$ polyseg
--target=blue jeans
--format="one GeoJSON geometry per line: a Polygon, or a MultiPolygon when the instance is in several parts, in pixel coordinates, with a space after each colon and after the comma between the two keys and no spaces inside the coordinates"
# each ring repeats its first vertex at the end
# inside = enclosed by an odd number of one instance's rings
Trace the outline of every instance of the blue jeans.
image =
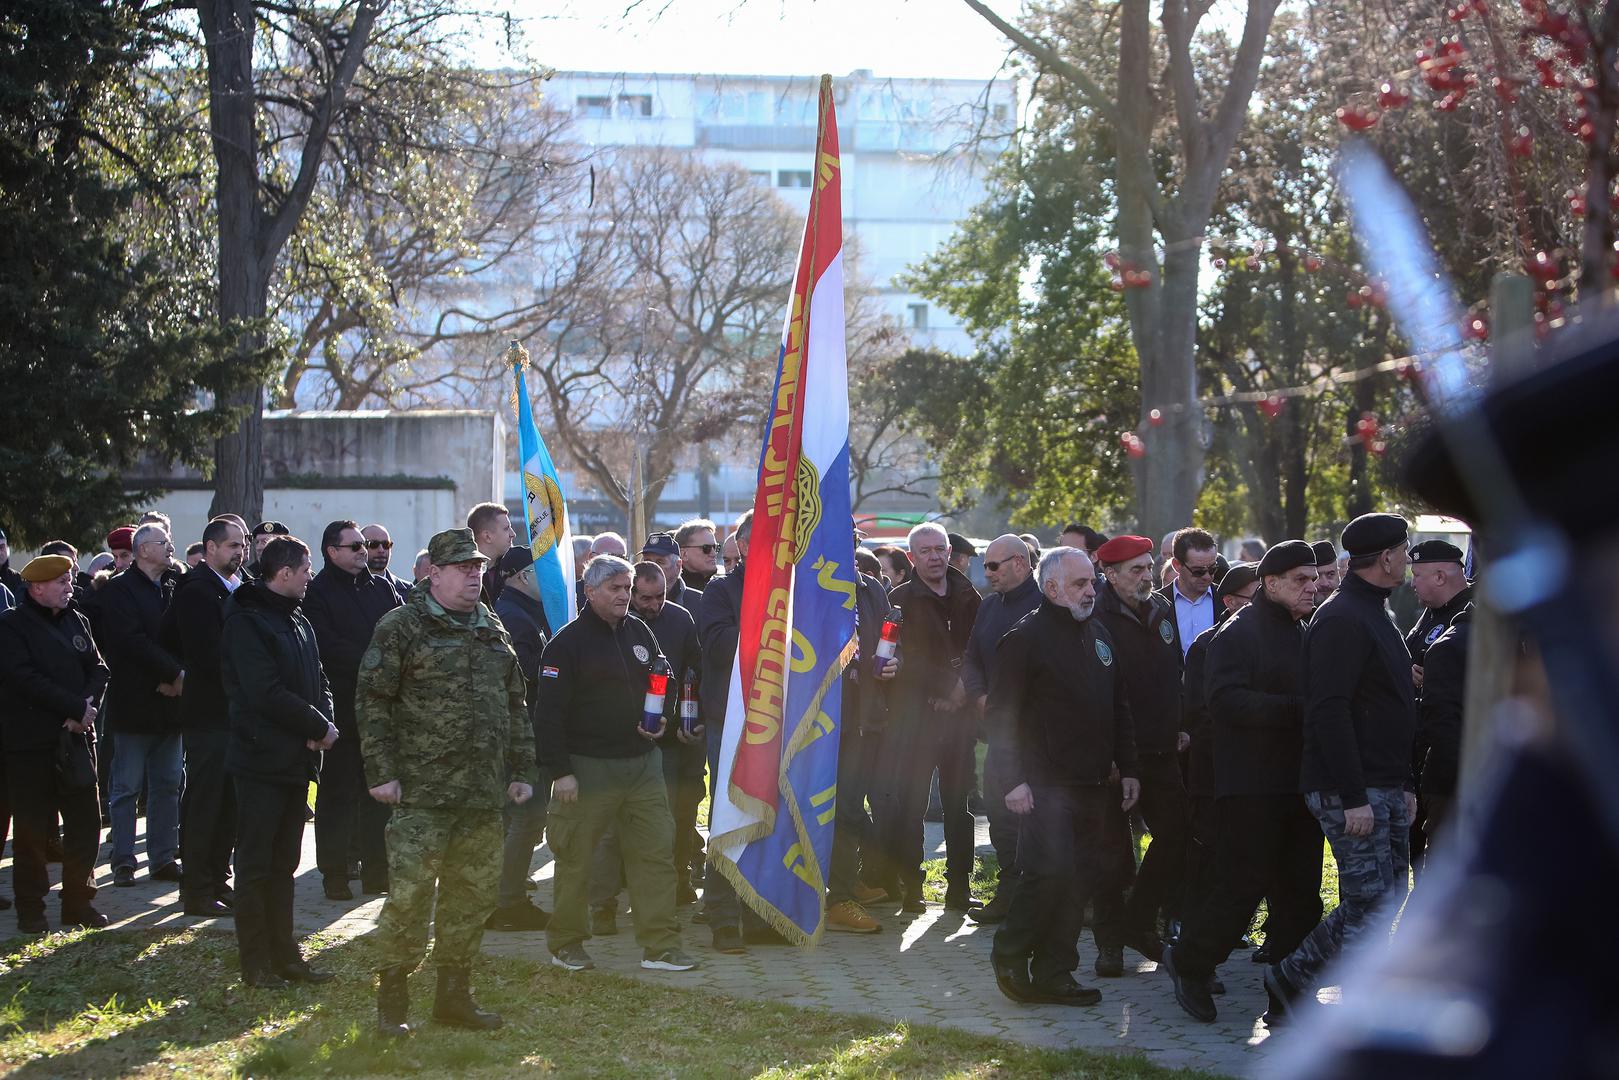
{"type": "Polygon", "coordinates": [[[113,868],[137,865],[134,850],[136,805],[144,780],[147,790],[147,863],[150,868],[158,868],[176,861],[178,850],[179,809],[183,772],[183,745],[180,733],[152,734],[118,732],[111,769],[110,815],[112,820],[113,868]]]}

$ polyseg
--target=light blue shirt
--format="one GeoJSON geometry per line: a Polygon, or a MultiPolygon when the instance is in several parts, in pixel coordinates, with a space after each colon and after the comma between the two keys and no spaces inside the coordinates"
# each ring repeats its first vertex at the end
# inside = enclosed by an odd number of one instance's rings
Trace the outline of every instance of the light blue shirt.
{"type": "Polygon", "coordinates": [[[1172,586],[1175,613],[1183,658],[1197,636],[1214,625],[1214,591],[1212,587],[1204,592],[1200,599],[1194,601],[1181,594],[1177,580],[1172,586]]]}

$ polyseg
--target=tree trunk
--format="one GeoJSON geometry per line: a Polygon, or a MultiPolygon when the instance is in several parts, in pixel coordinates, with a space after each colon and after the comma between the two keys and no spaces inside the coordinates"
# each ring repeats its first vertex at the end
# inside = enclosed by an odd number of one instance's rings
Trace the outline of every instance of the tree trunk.
{"type": "Polygon", "coordinates": [[[1142,394],[1142,431],[1147,429],[1149,411],[1159,408],[1164,421],[1150,432],[1147,453],[1138,466],[1139,522],[1142,534],[1155,537],[1190,523],[1202,484],[1205,453],[1202,410],[1197,401],[1195,350],[1198,269],[1201,244],[1198,239],[1168,236],[1160,280],[1151,287],[1159,292],[1155,332],[1136,335],[1142,394]]]}

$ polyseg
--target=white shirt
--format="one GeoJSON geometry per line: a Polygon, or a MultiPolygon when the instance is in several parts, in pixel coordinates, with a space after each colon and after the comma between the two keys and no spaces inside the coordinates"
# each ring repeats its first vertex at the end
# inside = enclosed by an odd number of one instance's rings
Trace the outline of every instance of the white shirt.
{"type": "Polygon", "coordinates": [[[1175,613],[1183,658],[1197,636],[1214,624],[1214,591],[1211,587],[1196,601],[1187,598],[1181,591],[1177,580],[1172,586],[1175,613]]]}
{"type": "Polygon", "coordinates": [[[241,584],[241,579],[236,575],[227,578],[216,571],[209,567],[210,571],[215,573],[225,586],[228,593],[233,593],[241,584]]]}

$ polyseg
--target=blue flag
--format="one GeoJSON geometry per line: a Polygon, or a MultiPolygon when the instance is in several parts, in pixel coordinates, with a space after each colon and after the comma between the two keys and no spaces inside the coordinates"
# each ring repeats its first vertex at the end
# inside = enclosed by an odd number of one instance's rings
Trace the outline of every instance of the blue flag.
{"type": "Polygon", "coordinates": [[[557,471],[534,422],[524,374],[528,361],[527,351],[514,341],[507,352],[514,370],[516,414],[527,533],[534,560],[534,567],[547,620],[553,634],[575,617],[574,563],[572,539],[557,471]]]}

